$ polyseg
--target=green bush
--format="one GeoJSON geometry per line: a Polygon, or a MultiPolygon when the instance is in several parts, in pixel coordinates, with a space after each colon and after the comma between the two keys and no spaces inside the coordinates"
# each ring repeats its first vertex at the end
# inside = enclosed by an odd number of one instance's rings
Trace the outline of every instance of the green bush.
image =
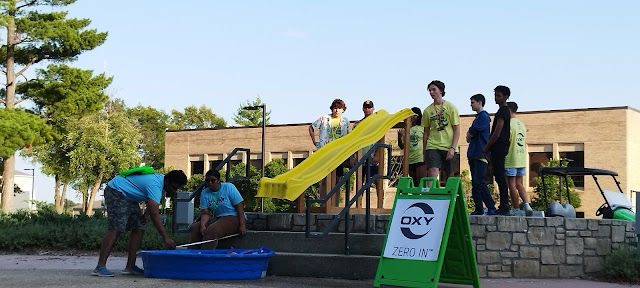
{"type": "MultiPolygon", "coordinates": [[[[11,251],[22,251],[32,249],[63,249],[98,250],[107,228],[106,217],[101,214],[90,216],[83,214],[76,216],[65,214],[49,213],[47,205],[43,211],[34,212],[22,211],[10,214],[0,213],[0,250],[11,251]]],[[[164,240],[149,221],[141,247],[142,250],[156,250],[165,248],[164,240]]],[[[128,233],[122,233],[118,239],[113,249],[115,251],[126,251],[128,243],[128,233]]],[[[188,234],[171,235],[170,229],[166,228],[167,232],[178,244],[188,242],[188,234]]]]}
{"type": "Polygon", "coordinates": [[[602,279],[607,281],[622,282],[640,284],[640,252],[637,248],[630,246],[624,246],[619,249],[611,252],[607,257],[603,266],[603,268],[598,275],[602,279]]]}

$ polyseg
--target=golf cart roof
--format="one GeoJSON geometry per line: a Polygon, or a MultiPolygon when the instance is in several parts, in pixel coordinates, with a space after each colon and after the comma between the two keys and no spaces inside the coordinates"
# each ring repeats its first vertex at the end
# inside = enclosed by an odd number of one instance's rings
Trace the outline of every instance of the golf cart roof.
{"type": "Polygon", "coordinates": [[[571,167],[541,167],[539,171],[541,175],[546,175],[569,176],[594,175],[602,175],[619,176],[616,172],[608,170],[593,168],[571,167]]]}

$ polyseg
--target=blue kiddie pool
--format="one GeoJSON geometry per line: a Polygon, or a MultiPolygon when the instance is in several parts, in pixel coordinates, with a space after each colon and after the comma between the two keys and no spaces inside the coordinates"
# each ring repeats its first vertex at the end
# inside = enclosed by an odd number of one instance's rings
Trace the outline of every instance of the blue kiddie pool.
{"type": "Polygon", "coordinates": [[[159,250],[139,251],[138,254],[143,259],[144,276],[151,278],[183,279],[196,280],[226,280],[249,279],[257,279],[265,277],[267,269],[269,258],[275,254],[271,248],[262,247],[258,249],[226,249],[204,250],[159,250]]]}

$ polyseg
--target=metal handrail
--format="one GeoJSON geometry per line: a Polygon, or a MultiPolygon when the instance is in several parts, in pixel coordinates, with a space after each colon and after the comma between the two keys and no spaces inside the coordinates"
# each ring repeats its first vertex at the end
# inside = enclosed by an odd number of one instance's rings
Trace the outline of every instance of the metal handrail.
{"type": "MultiPolygon", "coordinates": [[[[219,170],[226,165],[225,182],[233,183],[235,180],[242,179],[248,179],[250,176],[250,148],[234,148],[223,161],[216,166],[213,170],[219,170]],[[230,178],[230,163],[231,159],[236,153],[241,151],[245,152],[247,156],[245,166],[246,166],[245,175],[237,175],[230,178]]],[[[172,199],[172,207],[176,207],[177,202],[189,202],[199,195],[206,186],[204,181],[199,185],[198,185],[188,198],[179,199],[175,198],[172,199]]],[[[176,221],[177,216],[175,209],[172,214],[172,233],[187,232],[189,231],[189,228],[183,229],[178,229],[176,221]]],[[[195,221],[201,216],[198,216],[195,221]]]]}
{"type": "MultiPolygon", "coordinates": [[[[375,143],[353,166],[324,197],[317,199],[306,198],[306,223],[305,234],[307,238],[322,238],[326,236],[330,230],[336,227],[341,219],[345,218],[345,255],[350,255],[349,234],[350,233],[349,224],[350,208],[365,191],[369,191],[370,186],[378,179],[391,179],[391,165],[387,165],[387,171],[386,175],[380,175],[378,174],[371,176],[368,168],[371,156],[378,147],[386,148],[388,152],[387,155],[388,163],[391,163],[392,146],[389,144],[375,143]],[[346,184],[345,199],[349,199],[345,203],[345,207],[341,210],[325,228],[322,232],[310,232],[310,207],[312,203],[324,204],[330,200],[332,196],[340,190],[341,186],[346,184]],[[356,172],[359,167],[366,164],[365,175],[366,183],[357,191],[353,198],[350,198],[350,192],[349,181],[352,174],[356,172]]],[[[366,193],[365,224],[365,232],[369,235],[370,201],[370,193],[366,193]]]]}

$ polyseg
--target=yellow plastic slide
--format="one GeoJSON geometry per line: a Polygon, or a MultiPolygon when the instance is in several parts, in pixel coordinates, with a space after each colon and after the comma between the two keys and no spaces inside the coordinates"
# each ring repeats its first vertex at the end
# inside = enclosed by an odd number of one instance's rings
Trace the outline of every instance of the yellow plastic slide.
{"type": "Polygon", "coordinates": [[[264,176],[259,183],[259,189],[256,197],[262,197],[281,198],[290,200],[294,200],[300,196],[309,186],[321,180],[357,151],[376,142],[385,135],[387,131],[397,123],[415,114],[408,107],[392,115],[384,110],[380,110],[371,115],[358,124],[354,130],[342,138],[333,141],[318,150],[305,160],[293,169],[272,179],[264,176]]]}

